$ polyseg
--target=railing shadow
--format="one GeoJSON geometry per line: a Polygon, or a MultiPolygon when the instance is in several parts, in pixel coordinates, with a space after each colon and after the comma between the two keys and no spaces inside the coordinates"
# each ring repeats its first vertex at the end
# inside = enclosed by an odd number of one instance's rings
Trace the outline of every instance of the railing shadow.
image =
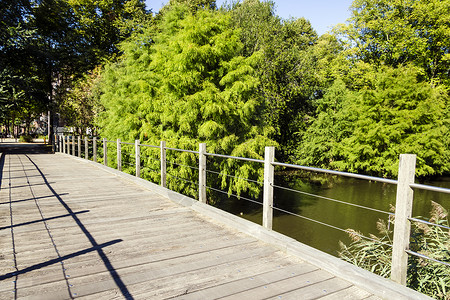
{"type": "MultiPolygon", "coordinates": [[[[83,255],[91,252],[98,251],[105,247],[118,243],[123,241],[121,239],[117,239],[111,241],[94,246],[87,249],[82,250],[63,256],[40,263],[21,269],[17,271],[8,273],[0,276],[0,281],[10,278],[36,270],[58,263],[62,262],[68,259],[83,255]]],[[[132,298],[127,298],[130,299],[132,298]]]]}
{"type": "MultiPolygon", "coordinates": [[[[98,244],[93,236],[78,217],[77,215],[53,188],[46,178],[44,174],[33,160],[27,155],[24,156],[34,165],[36,169],[40,174],[45,183],[49,189],[58,200],[75,222],[85,235],[90,242],[92,246],[92,251],[96,251],[100,257],[103,263],[107,269],[121,293],[125,299],[134,299],[125,284],[121,279],[119,275],[113,266],[108,257],[102,249],[107,245],[103,244],[98,244]]],[[[115,243],[122,241],[120,240],[116,240],[115,243]]],[[[63,257],[59,258],[62,259],[63,257]]]]}

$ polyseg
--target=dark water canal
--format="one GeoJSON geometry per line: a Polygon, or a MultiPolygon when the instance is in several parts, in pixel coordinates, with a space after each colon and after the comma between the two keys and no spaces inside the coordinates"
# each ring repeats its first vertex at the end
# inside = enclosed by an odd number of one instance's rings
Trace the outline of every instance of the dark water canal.
{"type": "MultiPolygon", "coordinates": [[[[289,173],[276,176],[274,184],[319,196],[338,200],[389,212],[391,205],[395,207],[396,185],[385,184],[376,182],[326,175],[301,173],[289,173]]],[[[343,229],[354,229],[367,236],[371,234],[377,234],[376,224],[377,220],[382,219],[388,221],[389,215],[339,203],[322,198],[315,197],[281,189],[275,188],[274,206],[299,215],[343,229]]],[[[339,249],[339,241],[349,244],[350,240],[345,232],[295,216],[275,211],[273,229],[306,244],[336,256],[339,249]]],[[[225,210],[257,223],[262,224],[262,206],[243,200],[232,197],[228,199],[223,199],[217,206],[225,210]]],[[[437,202],[450,212],[450,194],[445,194],[420,190],[415,190],[413,216],[423,216],[427,221],[431,207],[431,201],[437,202]]],[[[450,177],[445,177],[429,182],[424,182],[424,184],[441,187],[450,188],[450,177]]]]}

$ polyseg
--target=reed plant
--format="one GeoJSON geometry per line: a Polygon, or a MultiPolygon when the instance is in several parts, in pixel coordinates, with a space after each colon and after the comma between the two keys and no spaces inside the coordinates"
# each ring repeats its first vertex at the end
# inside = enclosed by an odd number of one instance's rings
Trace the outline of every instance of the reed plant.
{"type": "MultiPolygon", "coordinates": [[[[387,222],[383,220],[378,220],[377,225],[378,235],[371,234],[369,239],[361,238],[362,234],[352,229],[347,230],[352,241],[348,246],[340,241],[340,249],[339,256],[344,260],[386,278],[390,277],[391,267],[393,226],[389,226],[396,221],[392,218],[387,222]]],[[[436,260],[450,264],[450,234],[448,217],[448,213],[442,206],[437,203],[432,201],[432,209],[430,215],[429,222],[444,226],[440,227],[417,222],[412,222],[411,233],[410,250],[414,252],[419,253],[436,260]]],[[[450,266],[412,255],[409,255],[408,262],[408,269],[407,286],[417,291],[437,299],[450,300],[450,266]]]]}

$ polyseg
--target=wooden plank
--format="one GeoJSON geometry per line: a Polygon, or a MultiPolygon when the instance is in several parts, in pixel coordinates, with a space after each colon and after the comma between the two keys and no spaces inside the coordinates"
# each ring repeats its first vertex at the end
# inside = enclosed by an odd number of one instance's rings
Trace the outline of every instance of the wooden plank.
{"type": "MultiPolygon", "coordinates": [[[[169,281],[164,278],[160,280],[155,280],[147,283],[147,286],[139,285],[131,286],[131,290],[136,299],[163,299],[181,297],[186,297],[197,292],[209,290],[214,287],[233,282],[237,282],[247,278],[253,277],[279,270],[284,273],[289,273],[289,268],[295,266],[295,262],[284,259],[282,255],[274,255],[254,260],[248,260],[231,263],[227,267],[227,271],[225,274],[220,266],[216,266],[202,270],[201,275],[197,272],[189,272],[171,276],[169,281]]],[[[196,299],[216,299],[215,294],[197,294],[198,297],[193,297],[196,299]]]]}
{"type": "MultiPolygon", "coordinates": [[[[330,295],[334,293],[345,289],[351,286],[351,284],[345,281],[335,277],[333,277],[326,280],[316,282],[316,283],[297,289],[295,289],[289,292],[271,296],[273,300],[274,299],[292,300],[303,299],[315,299],[330,295]]],[[[338,297],[333,299],[339,299],[338,297]]],[[[270,299],[270,297],[267,298],[270,299]]]]}
{"type": "Polygon", "coordinates": [[[253,272],[251,276],[233,281],[226,282],[222,282],[209,288],[203,289],[196,291],[186,290],[186,294],[173,298],[176,299],[191,300],[198,299],[208,299],[206,298],[215,299],[229,296],[233,296],[241,292],[245,292],[249,290],[267,286],[267,284],[274,281],[281,281],[290,278],[297,277],[298,275],[305,274],[319,270],[315,267],[305,263],[294,264],[284,268],[275,268],[267,272],[258,274],[253,272]]]}
{"type": "Polygon", "coordinates": [[[275,278],[263,285],[258,286],[254,288],[250,288],[236,293],[230,294],[224,297],[220,299],[264,299],[277,296],[284,293],[304,287],[307,287],[316,283],[320,283],[334,277],[330,274],[321,270],[317,270],[312,272],[278,280],[275,278]]]}
{"type": "MultiPolygon", "coordinates": [[[[142,282],[151,281],[157,278],[164,277],[168,279],[173,275],[206,268],[214,266],[219,266],[226,267],[227,262],[242,261],[252,257],[268,256],[273,255],[273,250],[261,249],[257,248],[243,251],[238,251],[246,248],[236,247],[236,249],[226,249],[225,253],[218,257],[209,257],[202,254],[159,261],[154,263],[143,265],[135,266],[123,269],[118,272],[121,281],[126,285],[134,284],[142,282]]],[[[117,282],[111,278],[110,272],[103,272],[92,275],[72,278],[68,281],[74,286],[71,289],[74,294],[81,296],[109,290],[117,287],[117,282]]],[[[54,294],[53,283],[22,289],[22,293],[32,299],[36,292],[40,295],[45,294],[47,289],[51,288],[54,294]]]]}
{"type": "MultiPolygon", "coordinates": [[[[176,258],[187,257],[191,257],[203,255],[208,252],[208,256],[212,255],[216,252],[220,252],[227,248],[231,248],[248,244],[251,241],[247,240],[231,240],[218,243],[218,240],[212,241],[211,245],[196,249],[190,248],[181,248],[170,251],[164,251],[153,253],[148,251],[144,253],[138,254],[132,257],[125,256],[120,253],[116,253],[108,256],[116,271],[128,268],[165,261],[176,258]]],[[[88,261],[72,259],[65,262],[65,267],[67,272],[70,276],[71,280],[75,278],[102,273],[109,272],[104,263],[95,252],[94,258],[88,261]]],[[[29,287],[61,280],[61,267],[58,265],[53,265],[42,269],[34,270],[20,276],[20,287],[29,287]]]]}
{"type": "MultiPolygon", "coordinates": [[[[371,296],[372,296],[369,292],[365,291],[354,286],[350,286],[352,287],[347,288],[320,298],[322,300],[330,300],[334,299],[345,300],[354,300],[367,299],[371,296]]],[[[371,300],[381,300],[380,298],[376,297],[371,300]]]]}

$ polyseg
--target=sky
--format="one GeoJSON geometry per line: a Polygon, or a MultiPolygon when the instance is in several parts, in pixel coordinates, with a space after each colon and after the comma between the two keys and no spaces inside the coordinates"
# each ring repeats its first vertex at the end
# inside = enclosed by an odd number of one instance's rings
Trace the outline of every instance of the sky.
{"type": "MultiPolygon", "coordinates": [[[[276,14],[285,19],[292,17],[298,18],[303,17],[309,20],[316,32],[320,35],[330,30],[334,25],[345,22],[350,16],[349,8],[353,0],[275,0],[276,14]]],[[[148,9],[152,9],[153,12],[157,12],[168,0],[145,0],[148,9]]],[[[216,0],[217,7],[219,7],[227,0],[216,0]]]]}

